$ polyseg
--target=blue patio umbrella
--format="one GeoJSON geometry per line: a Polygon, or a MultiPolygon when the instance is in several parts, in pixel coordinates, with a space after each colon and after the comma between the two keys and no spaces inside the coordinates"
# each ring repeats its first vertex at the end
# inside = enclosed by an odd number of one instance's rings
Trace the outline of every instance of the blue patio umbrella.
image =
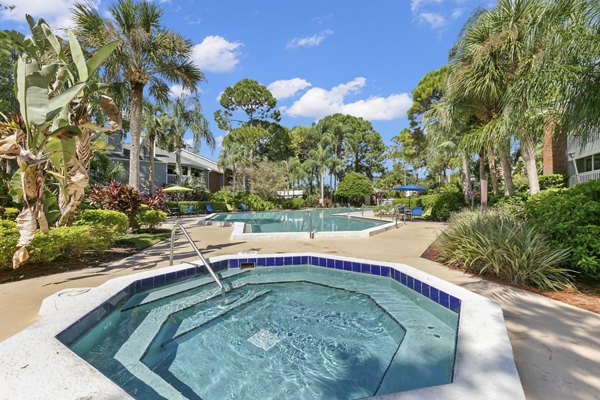
{"type": "MultiPolygon", "coordinates": [[[[411,184],[407,184],[409,185],[404,185],[398,186],[391,188],[395,190],[408,192],[425,192],[429,190],[427,188],[411,184]]],[[[410,198],[411,200],[410,193],[409,194],[409,203],[408,207],[410,208],[410,198]]]]}

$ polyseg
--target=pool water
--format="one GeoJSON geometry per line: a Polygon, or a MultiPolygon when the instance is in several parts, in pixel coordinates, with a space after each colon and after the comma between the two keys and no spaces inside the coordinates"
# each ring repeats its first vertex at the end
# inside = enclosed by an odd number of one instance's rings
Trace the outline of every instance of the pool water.
{"type": "Polygon", "coordinates": [[[71,345],[75,352],[137,399],[354,399],[452,382],[458,315],[388,278],[309,266],[296,266],[222,271],[223,281],[230,290],[223,296],[208,277],[195,278],[137,294],[119,304],[115,310],[71,345]]]}
{"type": "Polygon", "coordinates": [[[339,231],[361,231],[389,223],[389,221],[384,221],[372,219],[349,217],[347,213],[361,211],[361,209],[345,208],[338,208],[334,209],[318,209],[295,211],[276,211],[260,212],[238,213],[221,213],[217,214],[210,219],[213,221],[236,222],[245,222],[245,233],[300,232],[310,232],[314,231],[318,232],[339,231]]]}

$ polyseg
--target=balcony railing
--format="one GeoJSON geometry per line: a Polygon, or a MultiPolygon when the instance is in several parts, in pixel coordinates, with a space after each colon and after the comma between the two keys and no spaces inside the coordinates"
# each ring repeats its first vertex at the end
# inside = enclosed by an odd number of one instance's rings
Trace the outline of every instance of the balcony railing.
{"type": "MultiPolygon", "coordinates": [[[[194,179],[201,184],[204,185],[206,184],[206,179],[203,177],[197,177],[185,175],[182,175],[181,180],[181,184],[186,184],[190,182],[190,181],[194,179]]],[[[167,174],[167,183],[170,185],[177,184],[177,175],[175,174],[167,174]]]]}
{"type": "MultiPolygon", "coordinates": [[[[591,171],[579,173],[579,183],[583,183],[588,181],[600,179],[600,170],[594,170],[596,171],[591,171]]],[[[577,184],[577,176],[573,175],[569,177],[569,187],[573,186],[577,184]]]]}

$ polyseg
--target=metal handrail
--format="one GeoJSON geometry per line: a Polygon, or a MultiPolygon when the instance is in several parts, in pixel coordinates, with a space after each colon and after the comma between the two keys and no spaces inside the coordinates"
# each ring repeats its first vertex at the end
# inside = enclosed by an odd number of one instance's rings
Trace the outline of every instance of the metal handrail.
{"type": "Polygon", "coordinates": [[[174,249],[175,235],[178,228],[183,234],[207,269],[219,288],[224,292],[224,287],[219,278],[214,271],[208,262],[204,257],[194,242],[185,228],[179,223],[173,227],[171,235],[170,256],[169,266],[173,266],[173,260],[174,256],[173,251],[174,249]]]}

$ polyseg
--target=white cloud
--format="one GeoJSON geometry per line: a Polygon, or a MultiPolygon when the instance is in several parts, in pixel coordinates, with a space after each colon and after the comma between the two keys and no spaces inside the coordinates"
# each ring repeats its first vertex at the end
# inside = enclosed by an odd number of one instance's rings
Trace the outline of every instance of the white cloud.
{"type": "Polygon", "coordinates": [[[464,13],[465,10],[462,8],[457,8],[452,11],[451,16],[454,19],[460,18],[464,13]]]}
{"type": "Polygon", "coordinates": [[[442,28],[446,25],[446,21],[445,17],[440,14],[429,12],[423,12],[418,15],[419,22],[429,24],[432,29],[442,28]]]}
{"type": "Polygon", "coordinates": [[[184,88],[180,85],[179,84],[175,84],[170,87],[170,95],[173,97],[179,97],[182,95],[186,95],[190,94],[190,90],[184,88]]]}
{"type": "Polygon", "coordinates": [[[414,13],[425,6],[432,3],[438,4],[442,4],[443,0],[411,0],[411,11],[414,13]]]}
{"type": "Polygon", "coordinates": [[[184,18],[185,22],[189,25],[197,25],[201,23],[202,21],[202,19],[201,18],[197,18],[192,15],[186,15],[184,18]]]}
{"type": "Polygon", "coordinates": [[[329,36],[334,34],[334,31],[328,29],[320,33],[312,36],[300,38],[294,38],[287,43],[285,47],[287,49],[299,47],[313,47],[317,46],[322,42],[329,36]]]}
{"type": "Polygon", "coordinates": [[[202,70],[212,72],[231,72],[239,62],[240,55],[239,48],[244,45],[239,42],[230,42],[220,36],[207,36],[202,42],[193,46],[192,53],[192,57],[195,64],[202,70]]]}
{"type": "Polygon", "coordinates": [[[349,95],[357,92],[366,85],[366,78],[358,77],[350,81],[339,85],[328,90],[316,87],[310,89],[299,99],[288,108],[284,110],[287,115],[295,116],[311,117],[317,119],[335,113],[344,113],[371,120],[391,120],[403,117],[412,104],[411,97],[407,93],[393,94],[387,97],[374,96],[346,104],[345,98],[349,95]]]}
{"type": "MultiPolygon", "coordinates": [[[[8,9],[0,11],[0,20],[10,20],[26,24],[25,14],[29,14],[35,19],[44,18],[52,29],[65,29],[70,28],[74,25],[71,19],[71,9],[76,0],[9,0],[11,1],[2,2],[15,7],[11,10],[8,9]]],[[[97,8],[100,2],[101,1],[92,1],[92,5],[97,8]]]]}
{"type": "Polygon", "coordinates": [[[225,135],[220,135],[215,138],[216,145],[216,149],[218,149],[222,148],[222,144],[225,137],[225,135]]]}
{"type": "Polygon", "coordinates": [[[306,88],[311,86],[311,83],[303,79],[299,78],[295,78],[287,80],[278,80],[271,83],[266,87],[273,95],[277,99],[283,99],[294,96],[298,92],[306,88]]]}

